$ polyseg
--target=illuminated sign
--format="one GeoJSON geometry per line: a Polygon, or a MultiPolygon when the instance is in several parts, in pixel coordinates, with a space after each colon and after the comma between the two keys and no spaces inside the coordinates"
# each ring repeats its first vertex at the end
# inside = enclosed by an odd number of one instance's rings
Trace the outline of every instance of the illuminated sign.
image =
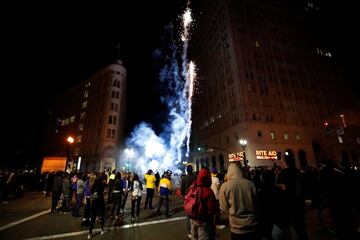
{"type": "Polygon", "coordinates": [[[276,151],[264,150],[256,150],[256,159],[261,160],[276,160],[277,158],[277,153],[276,151]]]}
{"type": "Polygon", "coordinates": [[[244,160],[244,152],[237,152],[235,153],[230,153],[229,156],[229,160],[230,162],[235,161],[240,161],[244,160]]]}

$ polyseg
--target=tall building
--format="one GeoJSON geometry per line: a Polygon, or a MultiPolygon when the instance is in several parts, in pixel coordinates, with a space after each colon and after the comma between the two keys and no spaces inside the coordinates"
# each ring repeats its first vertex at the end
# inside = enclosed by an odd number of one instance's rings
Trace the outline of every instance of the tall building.
{"type": "Polygon", "coordinates": [[[102,171],[115,168],[117,162],[119,149],[122,142],[125,117],[126,95],[126,69],[124,68],[121,60],[117,60],[114,64],[111,64],[103,68],[57,98],[53,106],[51,113],[52,118],[55,126],[55,130],[51,132],[49,147],[47,151],[47,155],[55,155],[59,156],[69,154],[70,159],[69,162],[80,165],[80,170],[91,170],[102,171]],[[66,140],[68,136],[72,136],[75,140],[73,144],[69,144],[66,140]]]}
{"type": "Polygon", "coordinates": [[[321,162],[325,156],[339,161],[345,150],[355,162],[360,154],[359,129],[358,122],[352,121],[352,129],[358,129],[350,135],[335,129],[344,129],[342,118],[347,118],[346,112],[351,110],[352,114],[359,114],[359,104],[352,94],[344,78],[343,70],[337,62],[336,55],[320,38],[313,21],[320,9],[318,5],[310,1],[222,0],[203,0],[199,6],[191,44],[191,55],[198,68],[198,89],[194,99],[192,141],[194,148],[192,160],[197,169],[202,166],[225,168],[229,161],[246,158],[250,166],[271,166],[287,156],[295,156],[297,167],[304,167],[321,162]],[[335,131],[328,131],[326,123],[335,117],[332,123],[335,131]]]}

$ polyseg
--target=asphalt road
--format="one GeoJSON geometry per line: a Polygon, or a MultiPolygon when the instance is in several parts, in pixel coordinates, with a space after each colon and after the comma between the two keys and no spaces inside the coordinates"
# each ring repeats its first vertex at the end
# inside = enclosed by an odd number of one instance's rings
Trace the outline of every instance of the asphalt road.
{"type": "MultiPolygon", "coordinates": [[[[6,205],[0,205],[0,239],[32,239],[36,240],[45,239],[86,239],[88,231],[86,227],[81,226],[82,218],[71,217],[71,213],[66,214],[60,213],[49,213],[49,209],[51,204],[51,197],[45,197],[41,192],[34,192],[32,193],[25,193],[23,197],[12,200],[6,205]]],[[[147,210],[141,209],[139,224],[131,224],[130,219],[130,201],[127,202],[125,214],[117,221],[107,218],[105,225],[105,231],[104,235],[100,235],[99,223],[95,225],[94,234],[93,239],[103,239],[156,240],[173,240],[188,239],[186,232],[185,217],[182,205],[182,199],[175,195],[170,196],[170,211],[171,217],[157,216],[155,210],[147,210]]],[[[310,238],[315,240],[330,240],[335,238],[326,231],[319,223],[317,217],[317,212],[313,210],[309,210],[306,216],[306,220],[307,228],[310,238]]],[[[224,240],[229,238],[229,227],[221,230],[217,230],[217,239],[224,240]]],[[[154,202],[155,207],[159,198],[155,197],[154,202]]],[[[145,194],[142,201],[143,207],[145,194]]]]}

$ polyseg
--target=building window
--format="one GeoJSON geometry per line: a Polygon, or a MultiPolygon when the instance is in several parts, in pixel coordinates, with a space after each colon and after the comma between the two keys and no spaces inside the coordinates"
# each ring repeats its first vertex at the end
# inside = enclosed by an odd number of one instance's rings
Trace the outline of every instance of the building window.
{"type": "Polygon", "coordinates": [[[115,139],[116,138],[115,133],[116,133],[115,129],[112,129],[111,134],[111,138],[115,139]]]}
{"type": "Polygon", "coordinates": [[[66,119],[65,121],[65,119],[61,121],[61,126],[64,126],[65,124],[66,119]]]}
{"type": "Polygon", "coordinates": [[[71,123],[75,121],[75,116],[71,116],[70,121],[71,123]]]}
{"type": "Polygon", "coordinates": [[[117,80],[114,80],[113,83],[113,87],[116,87],[117,84],[117,80]]]}
{"type": "Polygon", "coordinates": [[[262,131],[260,130],[257,131],[257,136],[260,137],[262,137],[262,131]]]}
{"type": "Polygon", "coordinates": [[[114,103],[112,102],[110,106],[110,110],[113,111],[114,109],[114,103]]]}
{"type": "Polygon", "coordinates": [[[301,138],[301,136],[298,132],[296,135],[296,140],[300,140],[301,138]]]}
{"type": "Polygon", "coordinates": [[[82,108],[86,108],[87,106],[87,101],[84,101],[82,104],[82,108]]]}
{"type": "Polygon", "coordinates": [[[359,145],[360,143],[360,138],[358,137],[357,136],[356,141],[359,145]]]}
{"type": "Polygon", "coordinates": [[[115,91],[112,91],[111,98],[115,98],[115,91]]]}
{"type": "Polygon", "coordinates": [[[81,119],[85,119],[85,112],[82,112],[80,115],[80,119],[83,120],[81,119]]]}
{"type": "Polygon", "coordinates": [[[117,112],[118,110],[118,105],[119,104],[115,103],[115,107],[114,111],[117,112]]]}
{"type": "Polygon", "coordinates": [[[69,120],[71,119],[67,118],[66,117],[65,124],[66,125],[70,124],[69,123],[69,120]]]}
{"type": "Polygon", "coordinates": [[[108,119],[108,124],[114,124],[115,126],[116,122],[116,116],[114,116],[110,115],[108,119]]]}
{"type": "Polygon", "coordinates": [[[76,142],[79,143],[81,143],[82,139],[82,135],[78,135],[76,138],[76,142]]]}
{"type": "Polygon", "coordinates": [[[79,131],[83,131],[83,123],[80,123],[78,127],[79,131]]]}
{"type": "Polygon", "coordinates": [[[84,98],[87,98],[88,96],[88,90],[85,90],[84,93],[84,98]]]}
{"type": "Polygon", "coordinates": [[[117,90],[116,95],[116,99],[119,99],[119,92],[117,90]]]}
{"type": "Polygon", "coordinates": [[[276,137],[275,132],[270,132],[271,139],[275,139],[276,137]]]}
{"type": "Polygon", "coordinates": [[[338,141],[339,143],[343,143],[343,140],[341,136],[338,136],[338,141]]]}
{"type": "Polygon", "coordinates": [[[284,133],[284,139],[287,140],[289,139],[289,137],[288,133],[284,133]]]}

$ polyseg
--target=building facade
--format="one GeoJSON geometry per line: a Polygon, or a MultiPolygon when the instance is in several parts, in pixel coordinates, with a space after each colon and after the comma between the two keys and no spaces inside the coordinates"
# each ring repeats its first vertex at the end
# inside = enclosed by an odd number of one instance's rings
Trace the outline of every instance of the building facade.
{"type": "Polygon", "coordinates": [[[53,106],[51,114],[58,125],[52,137],[51,146],[48,150],[47,155],[62,155],[67,154],[69,158],[69,162],[82,171],[94,170],[98,171],[102,171],[115,168],[117,162],[119,150],[123,139],[123,134],[125,121],[126,93],[126,69],[124,68],[121,60],[117,60],[114,64],[111,64],[103,68],[57,98],[53,106]],[[68,136],[74,137],[74,143],[70,144],[66,140],[68,136]]]}
{"type": "MultiPolygon", "coordinates": [[[[287,1],[237,0],[204,0],[199,7],[191,45],[191,54],[198,68],[198,91],[194,97],[192,141],[194,150],[191,159],[197,169],[202,166],[226,168],[230,160],[246,159],[251,167],[260,166],[272,166],[288,155],[295,157],[297,166],[304,167],[318,163],[326,156],[340,162],[341,152],[348,152],[355,161],[360,155],[359,130],[346,137],[348,144],[338,139],[340,135],[327,131],[323,124],[335,116],[340,121],[340,116],[351,110],[356,115],[359,111],[359,106],[344,78],[343,70],[338,64],[333,52],[322,43],[313,24],[314,17],[320,8],[309,2],[298,1],[294,4],[283,4],[287,1]],[[246,144],[240,145],[239,140],[246,140],[246,144]]],[[[359,125],[355,121],[351,124],[357,130],[359,125]]]]}

